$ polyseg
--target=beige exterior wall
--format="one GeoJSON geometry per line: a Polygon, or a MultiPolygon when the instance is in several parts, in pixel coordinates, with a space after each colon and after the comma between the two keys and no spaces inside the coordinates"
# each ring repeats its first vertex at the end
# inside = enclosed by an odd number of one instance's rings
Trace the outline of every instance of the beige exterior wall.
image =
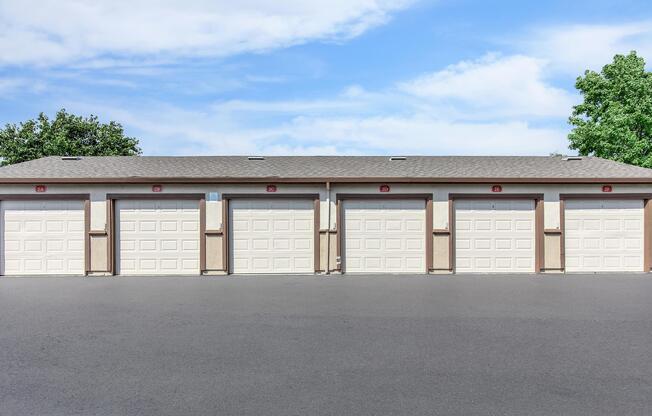
{"type": "Polygon", "coordinates": [[[433,234],[433,271],[444,272],[449,272],[451,266],[449,263],[450,236],[447,234],[433,234]]]}
{"type": "MultiPolygon", "coordinates": [[[[136,193],[151,194],[151,184],[135,185],[129,184],[99,185],[87,184],[75,185],[47,184],[47,194],[68,193],[90,193],[90,272],[102,273],[109,269],[109,238],[101,233],[109,233],[106,195],[112,193],[136,193]]],[[[222,211],[223,207],[222,194],[266,194],[266,184],[201,184],[195,185],[163,184],[163,193],[202,193],[206,195],[206,229],[210,232],[204,237],[206,246],[206,268],[211,271],[218,271],[224,268],[223,250],[224,236],[218,233],[224,228],[222,211]]],[[[330,271],[336,271],[338,230],[336,201],[339,193],[369,194],[369,197],[388,195],[379,193],[379,184],[349,184],[337,183],[331,184],[330,196],[326,189],[326,184],[276,184],[278,189],[276,195],[285,193],[300,194],[320,194],[320,223],[320,269],[324,269],[328,258],[330,258],[330,271]],[[327,230],[331,230],[330,241],[330,256],[327,251],[327,230]]],[[[433,230],[450,230],[449,193],[467,193],[490,194],[491,184],[390,184],[391,193],[408,193],[431,194],[433,202],[433,230]]],[[[601,184],[558,185],[554,184],[503,184],[503,194],[544,194],[544,230],[556,230],[560,229],[560,193],[601,193],[601,184]]],[[[544,269],[561,269],[561,234],[551,232],[544,235],[544,269]]],[[[449,236],[445,234],[432,234],[433,269],[447,271],[449,267],[449,236]]],[[[614,193],[652,193],[652,185],[640,184],[614,185],[614,193]]],[[[35,194],[34,185],[0,185],[0,194],[35,194]]]]}
{"type": "Polygon", "coordinates": [[[212,271],[224,271],[223,250],[223,235],[206,235],[206,269],[212,271]]]}
{"type": "Polygon", "coordinates": [[[545,243],[544,248],[544,271],[559,271],[562,269],[561,258],[561,234],[545,234],[544,239],[545,243]]]}
{"type": "Polygon", "coordinates": [[[92,272],[105,273],[109,271],[108,254],[109,244],[107,235],[90,235],[90,267],[92,272]]]}
{"type": "Polygon", "coordinates": [[[318,270],[326,272],[326,265],[328,261],[328,243],[329,237],[327,232],[320,232],[320,239],[319,248],[320,252],[319,259],[319,265],[315,265],[318,270]]]}

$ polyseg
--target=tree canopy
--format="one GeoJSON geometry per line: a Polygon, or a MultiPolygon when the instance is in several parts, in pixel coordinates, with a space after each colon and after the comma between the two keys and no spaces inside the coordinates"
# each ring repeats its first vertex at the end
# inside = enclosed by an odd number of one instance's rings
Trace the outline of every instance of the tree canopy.
{"type": "Polygon", "coordinates": [[[616,55],[611,63],[604,66],[600,73],[586,70],[583,76],[578,77],[575,85],[584,98],[584,103],[574,106],[569,122],[574,127],[569,136],[570,148],[577,150],[580,155],[592,155],[652,169],[652,73],[646,72],[644,59],[632,51],[629,55],[616,55]]]}
{"type": "Polygon", "coordinates": [[[125,136],[123,128],[118,122],[100,123],[97,116],[83,117],[67,113],[65,109],[61,109],[51,121],[43,112],[35,119],[31,119],[19,124],[7,124],[0,132],[0,156],[2,165],[12,164],[49,156],[125,156],[140,155],[141,151],[136,138],[125,136]]]}

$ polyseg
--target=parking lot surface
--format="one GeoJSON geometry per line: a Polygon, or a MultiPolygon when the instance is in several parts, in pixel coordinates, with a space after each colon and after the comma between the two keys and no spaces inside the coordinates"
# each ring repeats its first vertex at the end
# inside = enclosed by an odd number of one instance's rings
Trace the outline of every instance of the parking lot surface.
{"type": "Polygon", "coordinates": [[[0,278],[0,415],[339,415],[650,415],[652,407],[652,278],[642,274],[581,276],[359,276],[334,277],[296,276],[86,278],[0,278]]]}

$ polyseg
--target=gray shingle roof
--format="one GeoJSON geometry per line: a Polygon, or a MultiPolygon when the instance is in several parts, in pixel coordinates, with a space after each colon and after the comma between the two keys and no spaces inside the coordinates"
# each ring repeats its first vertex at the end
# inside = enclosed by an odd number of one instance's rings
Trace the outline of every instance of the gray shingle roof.
{"type": "Polygon", "coordinates": [[[586,181],[602,179],[652,183],[652,170],[628,165],[595,157],[585,157],[580,160],[564,160],[558,156],[543,157],[503,156],[407,156],[405,160],[391,161],[385,156],[281,156],[267,157],[263,160],[249,160],[246,156],[142,157],[83,157],[78,160],[64,160],[60,157],[49,157],[0,168],[0,183],[38,181],[63,181],[98,182],[150,180],[173,181],[220,181],[286,179],[317,181],[323,179],[381,181],[387,179],[414,181],[487,181],[494,179],[521,181],[528,180],[559,182],[566,181],[586,181]]]}

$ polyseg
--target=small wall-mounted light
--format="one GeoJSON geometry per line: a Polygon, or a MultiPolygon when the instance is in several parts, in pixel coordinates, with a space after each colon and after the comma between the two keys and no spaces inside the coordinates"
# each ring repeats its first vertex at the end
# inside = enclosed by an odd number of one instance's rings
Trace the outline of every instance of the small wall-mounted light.
{"type": "Polygon", "coordinates": [[[267,185],[266,190],[266,192],[276,192],[277,190],[277,186],[275,185],[267,185]]]}
{"type": "Polygon", "coordinates": [[[153,185],[152,188],[152,192],[162,192],[163,188],[162,185],[153,185]]]}
{"type": "Polygon", "coordinates": [[[491,189],[491,192],[502,192],[503,189],[501,185],[493,185],[491,189]]]}
{"type": "Polygon", "coordinates": [[[613,190],[613,186],[611,185],[603,185],[602,188],[602,192],[612,192],[613,190]]]}
{"type": "Polygon", "coordinates": [[[379,190],[381,192],[390,192],[390,186],[386,184],[382,184],[384,185],[380,185],[379,190]]]}
{"type": "Polygon", "coordinates": [[[48,191],[47,190],[47,186],[45,185],[36,185],[35,187],[35,191],[40,193],[48,191]]]}

